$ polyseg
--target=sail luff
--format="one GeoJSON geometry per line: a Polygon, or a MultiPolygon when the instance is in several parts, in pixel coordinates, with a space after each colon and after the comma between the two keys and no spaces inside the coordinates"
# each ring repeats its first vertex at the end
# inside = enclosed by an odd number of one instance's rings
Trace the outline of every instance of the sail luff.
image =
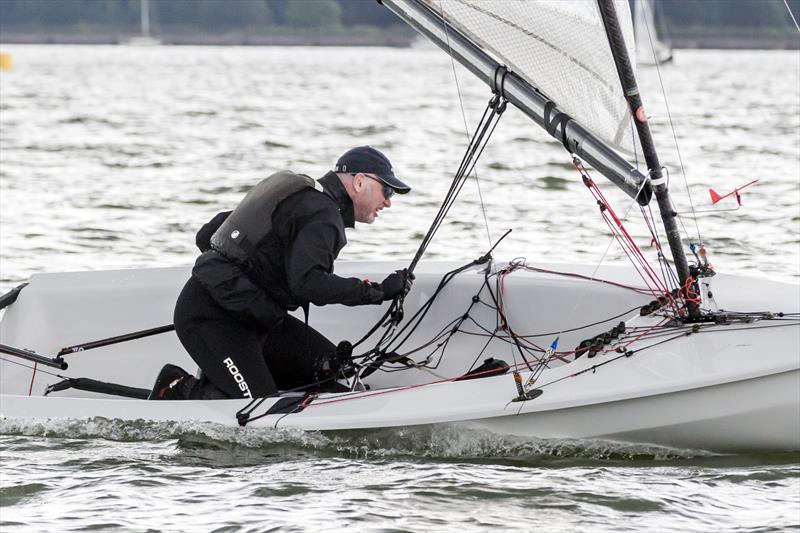
{"type": "MultiPolygon", "coordinates": [[[[677,222],[677,214],[674,210],[667,185],[658,156],[632,66],[620,27],[613,0],[597,0],[623,90],[632,114],[649,172],[650,180],[654,190],[670,249],[680,282],[681,288],[685,287],[690,274],[677,222]]],[[[688,307],[691,314],[697,314],[697,306],[688,301],[688,307]]]]}
{"type": "MultiPolygon", "coordinates": [[[[563,145],[570,152],[578,156],[597,170],[639,203],[644,206],[649,202],[652,192],[645,176],[603,141],[590,132],[573,118],[559,109],[557,104],[515,73],[510,70],[504,77],[502,91],[507,99],[563,145]]],[[[494,87],[498,69],[505,66],[445,21],[441,16],[420,0],[382,0],[383,4],[409,25],[454,58],[490,87],[494,87]]]]}

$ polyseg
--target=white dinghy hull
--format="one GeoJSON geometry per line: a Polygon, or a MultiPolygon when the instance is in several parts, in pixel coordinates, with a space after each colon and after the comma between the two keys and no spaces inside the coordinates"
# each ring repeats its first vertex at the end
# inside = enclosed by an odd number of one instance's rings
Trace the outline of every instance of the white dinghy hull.
{"type": "MultiPolygon", "coordinates": [[[[341,402],[343,395],[321,395],[319,405],[291,415],[273,414],[250,422],[247,427],[297,428],[310,431],[331,431],[401,427],[434,424],[463,424],[505,435],[540,438],[598,439],[717,451],[791,451],[800,449],[800,427],[797,392],[800,387],[800,372],[795,371],[704,388],[574,407],[552,408],[552,402],[544,402],[519,411],[519,404],[486,406],[484,411],[459,409],[442,411],[429,409],[428,401],[472,400],[475,394],[490,394],[487,390],[473,391],[463,386],[461,391],[445,390],[453,386],[427,386],[433,394],[421,394],[418,390],[393,392],[390,400],[356,396],[341,402]],[[736,398],[760,397],[764,400],[743,409],[736,398]],[[778,391],[765,396],[765,391],[778,391]]],[[[247,405],[248,401],[238,400],[154,402],[143,400],[32,397],[3,394],[1,418],[17,420],[90,419],[143,420],[159,422],[182,421],[208,422],[231,426],[237,425],[236,412],[247,405]]],[[[509,376],[486,378],[502,383],[500,398],[508,399],[512,390],[509,376]]],[[[259,412],[267,409],[271,402],[267,401],[259,412]]],[[[474,401],[465,404],[474,410],[474,401]]]]}
{"type": "MultiPolygon", "coordinates": [[[[506,338],[489,338],[475,325],[452,335],[447,351],[434,370],[387,365],[392,372],[379,371],[365,380],[371,391],[313,396],[299,412],[262,415],[278,400],[269,398],[252,411],[247,427],[288,427],[325,431],[458,423],[510,435],[544,438],[596,438],[679,447],[718,450],[800,450],[800,328],[794,320],[705,325],[695,333],[690,326],[662,329],[655,337],[644,336],[620,352],[610,350],[564,363],[556,360],[544,369],[534,385],[542,394],[528,401],[513,401],[518,394],[512,373],[461,381],[452,381],[489,356],[517,363],[524,383],[532,373],[506,338]]],[[[85,377],[148,389],[161,366],[169,361],[194,372],[195,368],[173,331],[137,340],[66,355],[67,371],[44,368],[8,355],[0,355],[0,416],[6,419],[107,419],[166,421],[204,421],[236,426],[238,413],[250,400],[185,401],[153,401],[126,399],[72,389],[45,394],[45,389],[63,377],[85,377]]],[[[62,347],[171,323],[173,304],[189,270],[178,268],[37,275],[8,309],[0,325],[0,342],[52,356],[62,347]]],[[[592,327],[560,334],[560,349],[567,350],[624,319],[629,328],[647,332],[664,320],[629,310],[649,301],[641,294],[609,284],[544,273],[518,272],[506,278],[505,316],[518,333],[555,332],[607,320],[592,327]],[[628,310],[626,317],[608,319],[628,310]]],[[[722,309],[796,313],[800,307],[800,287],[791,284],[721,275],[713,278],[717,303],[722,309]]],[[[476,267],[456,277],[436,301],[429,316],[413,334],[410,346],[423,345],[468,308],[486,276],[476,267]]],[[[331,306],[311,310],[311,324],[334,341],[359,338],[382,313],[383,307],[346,308],[331,306]]],[[[405,310],[408,317],[432,294],[442,275],[457,265],[434,263],[421,265],[405,310]]],[[[344,263],[338,274],[374,277],[399,266],[386,263],[344,263]]],[[[480,305],[469,311],[474,323],[490,330],[497,326],[496,310],[480,305]]],[[[633,273],[618,267],[604,267],[596,277],[632,285],[633,273]]],[[[547,269],[590,274],[584,267],[547,265],[547,269]]],[[[548,345],[554,334],[534,339],[548,345]]],[[[421,351],[412,358],[420,362],[428,353],[421,351]]]]}

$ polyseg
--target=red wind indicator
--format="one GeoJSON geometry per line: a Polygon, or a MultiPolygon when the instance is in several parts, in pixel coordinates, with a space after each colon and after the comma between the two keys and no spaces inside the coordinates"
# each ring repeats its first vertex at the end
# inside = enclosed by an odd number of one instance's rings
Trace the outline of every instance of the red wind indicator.
{"type": "Polygon", "coordinates": [[[756,179],[751,181],[740,187],[736,188],[732,191],[723,195],[718,194],[715,190],[709,187],[709,192],[711,197],[711,201],[712,205],[727,197],[735,194],[737,202],[740,206],[742,205],[741,198],[739,192],[745,188],[759,181],[760,180],[756,179]]]}

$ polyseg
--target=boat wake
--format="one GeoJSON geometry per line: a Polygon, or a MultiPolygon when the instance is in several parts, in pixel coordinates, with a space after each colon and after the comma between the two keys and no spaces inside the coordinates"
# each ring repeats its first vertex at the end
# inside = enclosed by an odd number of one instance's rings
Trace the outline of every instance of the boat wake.
{"type": "Polygon", "coordinates": [[[179,450],[189,455],[214,461],[222,457],[240,454],[256,461],[279,457],[287,458],[313,455],[323,458],[387,460],[438,461],[503,464],[522,466],[553,466],[600,462],[605,463],[641,463],[670,461],[705,460],[731,456],[693,449],[682,449],[653,445],[625,443],[605,440],[545,439],[501,435],[456,424],[371,430],[354,430],[330,432],[305,431],[295,428],[239,428],[205,422],[166,422],[113,420],[98,417],[88,420],[42,420],[0,419],[0,434],[69,439],[103,439],[122,442],[175,440],[179,450]]]}

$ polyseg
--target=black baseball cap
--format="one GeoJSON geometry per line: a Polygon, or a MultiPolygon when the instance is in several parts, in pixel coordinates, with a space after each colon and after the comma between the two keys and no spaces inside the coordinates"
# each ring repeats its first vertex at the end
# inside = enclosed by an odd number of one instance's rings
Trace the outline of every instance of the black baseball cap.
{"type": "Polygon", "coordinates": [[[337,160],[334,172],[341,173],[362,173],[375,174],[386,185],[390,187],[399,194],[406,194],[412,189],[396,177],[393,171],[391,163],[385,155],[376,149],[370,146],[360,146],[351,149],[346,152],[337,160]]]}

